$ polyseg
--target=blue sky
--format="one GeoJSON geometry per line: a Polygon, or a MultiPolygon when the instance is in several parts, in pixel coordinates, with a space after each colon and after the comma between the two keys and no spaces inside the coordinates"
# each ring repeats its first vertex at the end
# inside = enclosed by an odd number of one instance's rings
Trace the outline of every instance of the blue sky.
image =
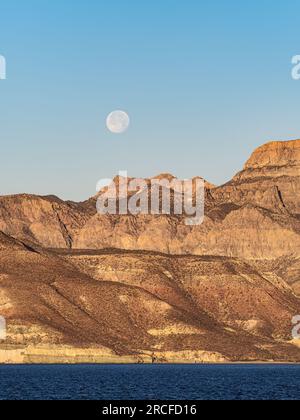
{"type": "Polygon", "coordinates": [[[239,170],[255,147],[271,139],[300,138],[300,82],[291,78],[291,57],[300,53],[300,0],[254,0],[250,2],[234,0],[109,0],[2,0],[0,8],[0,53],[7,59],[7,80],[0,82],[0,194],[22,193],[55,194],[65,199],[82,200],[94,194],[97,179],[111,177],[120,170],[128,170],[131,176],[152,176],[162,172],[171,172],[182,178],[200,175],[217,184],[224,183],[239,170]],[[131,116],[131,128],[126,134],[118,136],[109,133],[105,127],[105,118],[113,109],[125,109],[131,116]]]}

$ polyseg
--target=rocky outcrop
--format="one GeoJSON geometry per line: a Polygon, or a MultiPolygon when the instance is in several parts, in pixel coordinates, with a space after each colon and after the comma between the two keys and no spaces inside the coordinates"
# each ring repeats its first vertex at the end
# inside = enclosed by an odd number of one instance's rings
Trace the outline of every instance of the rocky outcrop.
{"type": "Polygon", "coordinates": [[[274,177],[287,176],[296,176],[297,167],[299,170],[300,154],[300,140],[295,140],[291,141],[272,141],[256,149],[245,165],[244,171],[251,171],[256,170],[258,175],[260,170],[266,176],[274,177]],[[277,171],[274,171],[275,167],[277,171]]]}
{"type": "Polygon", "coordinates": [[[239,205],[251,204],[257,206],[262,207],[276,213],[283,213],[288,215],[297,217],[300,213],[300,200],[298,192],[300,185],[300,140],[284,142],[271,142],[258,148],[252,155],[245,165],[243,170],[239,173],[226,185],[216,188],[213,193],[214,199],[218,202],[233,202],[239,205]]]}
{"type": "Polygon", "coordinates": [[[76,233],[85,223],[90,218],[90,213],[89,209],[81,208],[80,204],[69,203],[61,200],[56,197],[42,197],[23,194],[25,195],[6,196],[0,197],[0,231],[5,233],[20,240],[50,248],[68,248],[72,247],[73,238],[76,233]]]}
{"type": "Polygon", "coordinates": [[[26,248],[26,246],[21,242],[7,235],[0,231],[0,251],[17,250],[25,250],[26,248]]]}

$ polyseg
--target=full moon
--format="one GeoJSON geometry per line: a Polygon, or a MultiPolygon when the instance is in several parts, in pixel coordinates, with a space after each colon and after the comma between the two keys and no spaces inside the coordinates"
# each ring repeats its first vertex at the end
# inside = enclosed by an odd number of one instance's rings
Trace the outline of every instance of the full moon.
{"type": "Polygon", "coordinates": [[[129,127],[130,123],[130,119],[127,113],[123,111],[118,110],[110,113],[107,118],[106,123],[108,130],[115,134],[121,134],[125,132],[129,127]]]}

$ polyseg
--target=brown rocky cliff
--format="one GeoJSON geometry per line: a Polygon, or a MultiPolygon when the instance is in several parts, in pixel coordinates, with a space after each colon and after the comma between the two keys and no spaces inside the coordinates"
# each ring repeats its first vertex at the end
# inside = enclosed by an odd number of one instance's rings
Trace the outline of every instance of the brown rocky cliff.
{"type": "Polygon", "coordinates": [[[245,165],[243,170],[234,177],[232,181],[223,186],[219,187],[214,190],[213,196],[217,202],[228,201],[233,202],[239,205],[250,204],[268,209],[275,213],[287,212],[291,215],[296,215],[300,214],[300,198],[298,193],[300,186],[300,140],[283,142],[271,142],[258,148],[252,155],[245,165]]]}
{"type": "Polygon", "coordinates": [[[277,168],[290,167],[292,168],[294,166],[299,168],[300,164],[300,140],[295,140],[291,141],[276,141],[270,142],[256,149],[250,158],[245,165],[244,170],[257,169],[266,168],[264,169],[275,167],[277,168]]]}
{"type": "Polygon", "coordinates": [[[65,202],[55,197],[43,197],[23,194],[23,195],[6,196],[0,197],[0,231],[19,239],[46,247],[63,248],[68,248],[72,247],[73,236],[77,230],[83,226],[90,216],[89,210],[82,209],[80,205],[65,202]]]}
{"type": "MultiPolygon", "coordinates": [[[[201,226],[191,227],[185,226],[182,218],[174,216],[101,216],[96,213],[96,197],[81,204],[64,202],[53,197],[22,196],[0,197],[0,230],[18,239],[52,248],[96,249],[117,248],[132,250],[150,250],[173,254],[219,255],[249,259],[274,259],[292,255],[299,258],[300,250],[300,197],[298,193],[300,189],[300,140],[285,142],[271,142],[257,149],[252,155],[241,172],[225,185],[216,188],[206,182],[206,202],[205,221],[201,226]]],[[[174,179],[171,174],[161,174],[160,179],[174,179]]]]}
{"type": "Polygon", "coordinates": [[[136,216],[112,217],[95,215],[81,228],[72,245],[76,248],[98,248],[113,247],[127,249],[139,249],[154,250],[174,254],[220,255],[250,259],[275,259],[284,256],[299,255],[300,251],[300,197],[297,193],[300,189],[300,161],[299,152],[300,140],[288,142],[272,142],[257,149],[245,165],[244,169],[225,185],[217,187],[206,185],[206,203],[205,220],[203,224],[194,228],[186,227],[180,218],[163,216],[136,216]]]}

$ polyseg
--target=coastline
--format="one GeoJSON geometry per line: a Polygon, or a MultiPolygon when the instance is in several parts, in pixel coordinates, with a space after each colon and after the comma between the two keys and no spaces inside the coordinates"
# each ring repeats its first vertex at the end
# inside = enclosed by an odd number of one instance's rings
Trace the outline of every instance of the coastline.
{"type": "Polygon", "coordinates": [[[87,364],[110,365],[135,365],[139,364],[144,365],[238,365],[299,365],[299,362],[290,360],[231,360],[226,358],[219,354],[199,351],[195,352],[159,352],[154,354],[143,352],[143,353],[128,355],[117,355],[108,349],[90,348],[78,348],[62,346],[24,347],[19,347],[9,346],[9,348],[0,348],[0,366],[9,365],[74,365],[87,364]]]}

